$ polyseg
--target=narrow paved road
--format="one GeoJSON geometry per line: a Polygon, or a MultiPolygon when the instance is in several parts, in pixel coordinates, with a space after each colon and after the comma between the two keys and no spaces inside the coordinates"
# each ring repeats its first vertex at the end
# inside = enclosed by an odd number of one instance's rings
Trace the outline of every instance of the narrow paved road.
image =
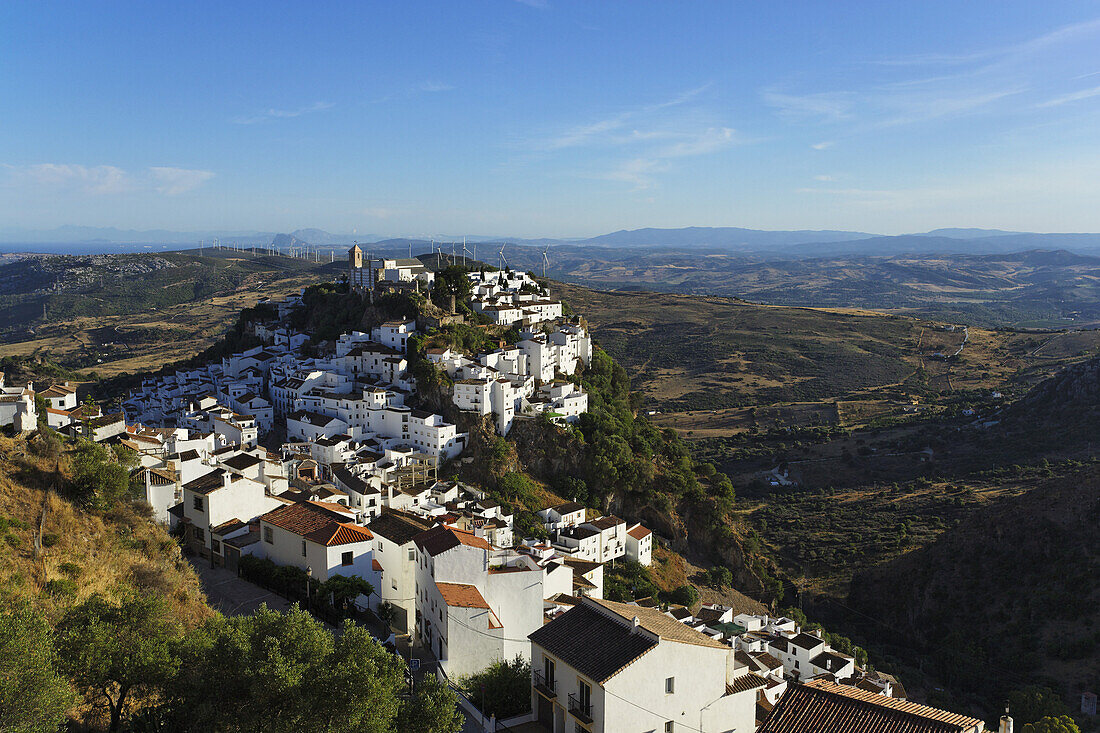
{"type": "Polygon", "coordinates": [[[211,606],[228,616],[239,615],[246,615],[256,612],[262,603],[275,610],[284,611],[289,609],[290,603],[284,598],[240,578],[233,572],[220,568],[212,568],[209,563],[200,558],[190,558],[189,561],[195,569],[211,606]]]}

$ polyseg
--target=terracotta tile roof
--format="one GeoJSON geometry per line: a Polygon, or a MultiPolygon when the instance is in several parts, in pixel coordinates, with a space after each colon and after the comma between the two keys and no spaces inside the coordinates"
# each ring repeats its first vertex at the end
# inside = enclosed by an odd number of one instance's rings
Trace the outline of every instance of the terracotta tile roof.
{"type": "Polygon", "coordinates": [[[737,662],[749,668],[755,668],[756,666],[754,659],[745,652],[741,650],[737,650],[734,655],[737,662]]]}
{"type": "Polygon", "coordinates": [[[360,542],[370,540],[373,536],[367,529],[356,525],[340,521],[346,519],[342,514],[313,502],[301,502],[288,504],[261,515],[260,520],[281,528],[315,543],[330,546],[360,542]]]}
{"type": "Polygon", "coordinates": [[[627,531],[629,532],[626,533],[636,540],[640,540],[650,535],[651,531],[639,524],[627,531]]]}
{"type": "Polygon", "coordinates": [[[430,555],[435,556],[460,545],[489,550],[489,543],[484,537],[477,537],[474,533],[447,526],[438,525],[418,535],[414,540],[419,548],[430,555]]]}
{"type": "Polygon", "coordinates": [[[39,393],[39,394],[45,397],[64,397],[76,393],[76,389],[62,385],[54,385],[39,393]]]}
{"type": "Polygon", "coordinates": [[[601,530],[605,530],[610,529],[620,524],[624,524],[623,520],[618,518],[613,515],[600,517],[587,523],[601,530]]]}
{"type": "Polygon", "coordinates": [[[434,583],[447,606],[491,609],[476,586],[466,584],[441,582],[434,583]]]}
{"type": "Polygon", "coordinates": [[[397,512],[384,507],[382,513],[371,521],[368,527],[372,532],[398,545],[403,545],[411,541],[417,536],[430,528],[428,523],[403,513],[397,512]]]}
{"type": "Polygon", "coordinates": [[[223,477],[225,473],[223,469],[215,469],[205,474],[184,484],[183,488],[193,492],[205,495],[223,487],[223,477]]]}
{"type": "Polygon", "coordinates": [[[658,641],[647,634],[633,632],[632,626],[601,612],[584,601],[580,601],[566,612],[529,635],[531,641],[600,685],[658,645],[658,641]]]}
{"type": "Polygon", "coordinates": [[[984,722],[978,719],[872,693],[822,680],[814,680],[802,685],[790,685],[757,733],[964,733],[984,730],[984,722]]]}
{"type": "Polygon", "coordinates": [[[253,455],[246,453],[241,453],[221,462],[225,465],[240,471],[245,470],[260,463],[261,459],[253,455]]]}
{"type": "Polygon", "coordinates": [[[565,558],[563,561],[565,565],[570,567],[577,573],[584,575],[602,566],[602,563],[577,559],[565,558]]]}
{"type": "Polygon", "coordinates": [[[848,664],[852,659],[833,652],[822,652],[811,660],[811,664],[834,673],[848,664]]]}
{"type": "Polygon", "coordinates": [[[824,644],[824,640],[814,635],[803,632],[789,639],[790,643],[804,649],[809,650],[824,644]]]}
{"type": "Polygon", "coordinates": [[[758,663],[770,670],[782,668],[782,663],[775,657],[769,653],[765,652],[758,652],[751,655],[758,663]]]}
{"type": "Polygon", "coordinates": [[[585,507],[581,504],[574,501],[569,501],[550,508],[562,515],[584,510],[585,507]]]}
{"type": "Polygon", "coordinates": [[[730,648],[724,644],[671,618],[656,608],[648,608],[605,600],[594,599],[594,602],[629,622],[636,616],[641,626],[665,640],[724,649],[730,648]]]}
{"type": "Polygon", "coordinates": [[[368,541],[374,537],[366,528],[350,523],[336,523],[310,533],[305,539],[327,546],[335,546],[368,541]]]}
{"type": "Polygon", "coordinates": [[[726,695],[734,694],[766,686],[768,681],[760,676],[750,672],[738,677],[726,684],[726,695]]]}

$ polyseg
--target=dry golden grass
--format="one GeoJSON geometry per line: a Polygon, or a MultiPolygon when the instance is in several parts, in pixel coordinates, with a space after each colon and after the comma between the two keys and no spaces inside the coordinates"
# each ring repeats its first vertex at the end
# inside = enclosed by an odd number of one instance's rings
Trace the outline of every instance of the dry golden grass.
{"type": "Polygon", "coordinates": [[[3,345],[3,355],[41,357],[57,363],[65,363],[87,356],[101,346],[92,332],[107,327],[124,331],[131,328],[153,329],[164,331],[161,338],[144,343],[116,346],[106,358],[85,368],[105,377],[158,369],[166,364],[192,357],[214,344],[236,319],[242,309],[253,306],[263,297],[280,297],[318,281],[317,275],[296,275],[292,277],[254,284],[229,294],[213,297],[199,303],[187,303],[163,309],[152,309],[129,314],[97,317],[83,317],[51,323],[39,329],[38,338],[3,345]]]}
{"type": "Polygon", "coordinates": [[[39,456],[25,439],[0,437],[0,516],[19,524],[8,528],[0,557],[0,600],[6,603],[24,601],[38,608],[54,622],[71,606],[96,593],[112,599],[135,590],[143,593],[157,592],[166,598],[176,618],[190,627],[213,615],[192,568],[181,558],[176,541],[137,506],[122,506],[103,515],[83,511],[52,489],[56,486],[62,489],[69,476],[69,457],[63,453],[55,458],[39,456]],[[50,581],[74,581],[74,592],[51,591],[50,581]],[[45,547],[35,556],[33,535],[41,528],[45,547]]]}

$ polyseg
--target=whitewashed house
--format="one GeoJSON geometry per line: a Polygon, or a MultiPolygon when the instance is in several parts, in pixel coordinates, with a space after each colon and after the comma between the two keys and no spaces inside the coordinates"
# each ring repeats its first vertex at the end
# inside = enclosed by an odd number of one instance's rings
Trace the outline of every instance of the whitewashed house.
{"type": "Polygon", "coordinates": [[[664,615],[660,610],[584,597],[569,610],[530,634],[532,649],[532,704],[536,720],[553,733],[632,731],[676,733],[754,733],[757,691],[766,682],[738,662],[733,649],[664,615]]]}
{"type": "Polygon", "coordinates": [[[639,523],[635,523],[626,532],[626,558],[639,563],[648,567],[652,562],[652,532],[639,523]]]}
{"type": "MultiPolygon", "coordinates": [[[[262,556],[280,565],[291,565],[310,571],[312,577],[323,582],[336,575],[357,576],[368,582],[377,590],[380,573],[374,566],[373,535],[366,527],[356,524],[354,513],[344,510],[338,505],[325,502],[294,502],[276,508],[259,516],[262,556]]],[[[367,599],[361,598],[360,602],[366,607],[367,599]]]]}

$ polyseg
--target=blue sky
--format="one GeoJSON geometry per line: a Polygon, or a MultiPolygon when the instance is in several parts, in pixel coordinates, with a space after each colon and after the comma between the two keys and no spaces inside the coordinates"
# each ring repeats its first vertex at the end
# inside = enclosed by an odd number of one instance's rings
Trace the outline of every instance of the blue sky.
{"type": "Polygon", "coordinates": [[[0,226],[46,228],[67,224],[132,228],[276,230],[310,227],[360,234],[578,236],[646,226],[741,226],[772,229],[837,228],[898,234],[948,225],[1043,231],[1100,231],[1100,4],[1093,2],[625,2],[497,1],[493,2],[263,3],[5,3],[0,6],[0,226]]]}

